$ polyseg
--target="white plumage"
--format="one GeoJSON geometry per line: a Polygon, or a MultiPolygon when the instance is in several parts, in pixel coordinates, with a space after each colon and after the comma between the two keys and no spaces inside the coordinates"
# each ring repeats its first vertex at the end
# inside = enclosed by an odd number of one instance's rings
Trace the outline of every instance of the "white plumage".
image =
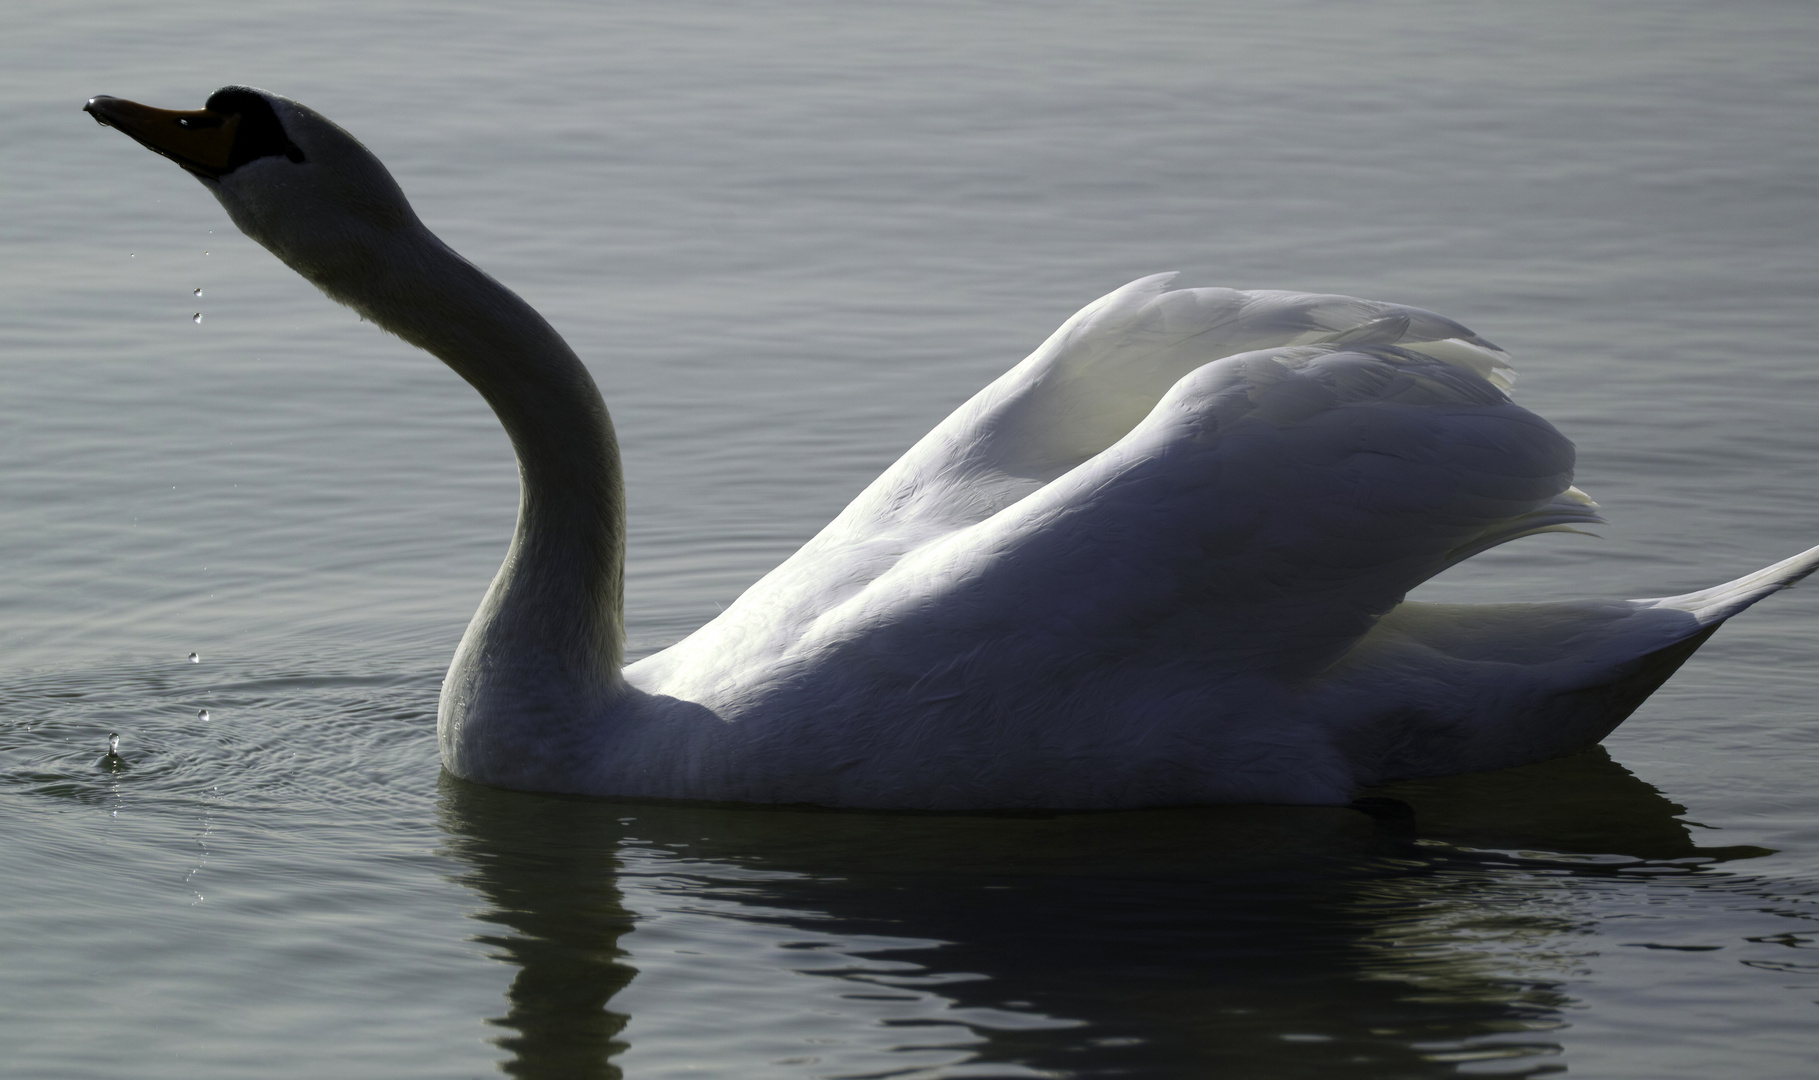
{"type": "Polygon", "coordinates": [[[1417,309],[1338,296],[1166,288],[1170,274],[1141,279],[1093,303],[916,444],[810,542],[689,639],[621,670],[623,499],[612,427],[588,372],[534,310],[448,249],[421,225],[383,166],[346,133],[300,105],[259,91],[227,87],[196,113],[167,113],[102,97],[88,111],[198,175],[242,229],[336,299],[446,361],[492,403],[518,452],[524,493],[511,551],[450,666],[438,720],[445,765],[458,775],[503,786],[610,795],[908,808],[1115,807],[1232,801],[1343,802],[1363,783],[1523,764],[1600,740],[1729,616],[1819,567],[1819,548],[1719,588],[1661,600],[1474,606],[1405,603],[1406,592],[1449,565],[1515,537],[1596,522],[1593,504],[1572,485],[1573,447],[1551,425],[1509,401],[1506,355],[1454,321],[1417,309]]]}

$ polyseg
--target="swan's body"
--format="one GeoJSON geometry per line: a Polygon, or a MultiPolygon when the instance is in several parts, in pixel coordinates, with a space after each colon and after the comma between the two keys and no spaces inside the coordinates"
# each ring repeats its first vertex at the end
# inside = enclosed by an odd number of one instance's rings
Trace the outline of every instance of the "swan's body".
{"type": "Polygon", "coordinates": [[[1517,536],[1597,521],[1590,502],[1571,485],[1572,444],[1506,397],[1505,354],[1458,324],[1426,311],[1344,297],[1206,289],[1165,291],[1166,275],[1140,280],[1086,307],[1031,356],[936,427],[801,550],[684,642],[622,669],[623,492],[610,420],[586,368],[532,308],[447,248],[420,223],[384,167],[345,132],[293,101],[230,87],[197,113],[168,113],[102,97],[88,110],[201,177],[239,227],[337,300],[442,359],[486,396],[513,439],[523,498],[512,546],[452,662],[438,713],[443,760],[453,774],[502,786],[607,795],[912,808],[1113,807],[1236,801],[1339,802],[1373,781],[1521,765],[1599,741],[1729,616],[1819,567],[1819,548],[1722,587],[1664,600],[1473,606],[1404,603],[1406,592],[1452,563],[1517,536]]]}

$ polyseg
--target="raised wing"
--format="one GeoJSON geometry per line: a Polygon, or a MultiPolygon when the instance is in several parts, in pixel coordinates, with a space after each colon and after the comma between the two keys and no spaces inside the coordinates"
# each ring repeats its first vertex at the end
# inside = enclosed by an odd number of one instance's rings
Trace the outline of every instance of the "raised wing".
{"type": "MultiPolygon", "coordinates": [[[[1135,281],[1082,309],[1021,363],[974,396],[889,468],[817,536],[684,643],[643,663],[648,671],[718,668],[730,680],[746,665],[771,663],[820,621],[832,617],[916,553],[923,562],[978,540],[959,535],[979,525],[1013,531],[1022,514],[1084,513],[1084,503],[1066,511],[1084,477],[1068,477],[1085,464],[1095,477],[1138,450],[1126,446],[1102,463],[1097,457],[1133,435],[1141,422],[1155,429],[1138,441],[1164,443],[1172,410],[1157,410],[1170,389],[1216,360],[1259,349],[1322,345],[1411,350],[1427,384],[1451,379],[1476,408],[1504,406],[1509,367],[1502,351],[1452,320],[1417,309],[1341,296],[1221,289],[1164,290],[1172,273],[1135,281]],[[1045,498],[1031,508],[1021,505],[1039,493],[1045,498]]],[[[1268,361],[1290,372],[1317,354],[1268,361]]],[[[1242,369],[1267,378],[1270,369],[1248,360],[1242,369]]],[[[1162,505],[1124,513],[1160,518],[1162,505]]],[[[1570,470],[1570,450],[1565,465],[1550,466],[1554,478],[1570,470]]],[[[901,576],[922,573],[913,564],[901,576]]]]}
{"type": "Polygon", "coordinates": [[[1401,345],[1475,372],[1506,390],[1510,383],[1506,354],[1456,322],[1427,311],[1343,296],[1211,288],[1164,291],[1174,274],[1160,274],[1138,280],[1088,305],[1062,325],[1041,347],[947,418],[873,483],[821,535],[840,543],[898,533],[926,536],[981,521],[1104,450],[1130,432],[1183,376],[1217,359],[1255,350],[1310,344],[1401,345]]]}
{"type": "Polygon", "coordinates": [[[1116,443],[997,514],[914,549],[864,588],[817,619],[798,645],[804,653],[833,649],[884,684],[953,668],[957,649],[973,664],[1073,682],[1092,670],[1195,669],[1199,679],[1265,674],[1289,682],[1314,674],[1339,657],[1412,587],[1460,559],[1517,536],[1596,521],[1591,504],[1571,486],[1572,445],[1549,424],[1514,404],[1483,373],[1394,345],[1305,346],[1240,354],[1202,366],[1177,382],[1143,421],[1116,443]]]}

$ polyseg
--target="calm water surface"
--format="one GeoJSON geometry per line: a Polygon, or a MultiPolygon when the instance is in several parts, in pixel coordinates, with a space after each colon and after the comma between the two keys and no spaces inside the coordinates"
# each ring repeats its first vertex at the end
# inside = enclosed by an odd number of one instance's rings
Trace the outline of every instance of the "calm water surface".
{"type": "Polygon", "coordinates": [[[15,3],[0,34],[0,566],[0,1074],[24,1077],[675,1077],[1401,1076],[1798,1077],[1819,1045],[1819,601],[1796,591],[1729,627],[1599,751],[1528,769],[1388,789],[1408,811],[1246,807],[1062,816],[922,816],[625,804],[490,792],[438,774],[432,724],[440,671],[505,547],[516,502],[509,446],[475,394],[440,366],[335,307],[235,231],[194,181],[76,111],[95,92],[186,108],[235,80],[296,96],[350,128],[388,162],[432,228],[544,310],[590,364],[616,415],[631,483],[630,636],[639,656],[680,638],[801,542],[911,441],[1085,302],[1140,274],[1179,268],[1189,283],[1343,291],[1445,311],[1517,354],[1521,398],[1579,443],[1581,480],[1612,520],[1604,539],[1541,537],[1483,557],[1424,590],[1446,600],[1661,594],[1719,582],[1819,540],[1819,373],[1811,346],[1819,281],[1819,10],[1803,3],[1399,4],[231,4],[15,3]]]}

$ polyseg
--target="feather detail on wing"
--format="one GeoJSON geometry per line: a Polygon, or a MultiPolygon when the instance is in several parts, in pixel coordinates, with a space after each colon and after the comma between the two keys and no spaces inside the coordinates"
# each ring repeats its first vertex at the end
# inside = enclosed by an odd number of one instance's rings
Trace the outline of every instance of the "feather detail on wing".
{"type": "Polygon", "coordinates": [[[1517,536],[1596,521],[1589,504],[1570,487],[1573,447],[1546,422],[1517,406],[1479,372],[1395,345],[1322,345],[1249,352],[1204,365],[1183,377],[1125,437],[1012,506],[911,552],[846,602],[824,613],[800,642],[807,651],[838,643],[888,670],[939,654],[937,641],[988,643],[978,662],[1044,675],[1176,665],[1293,681],[1311,676],[1341,656],[1414,586],[1461,558],[1517,536]]]}
{"type": "MultiPolygon", "coordinates": [[[[1004,629],[1013,638],[1068,640],[1061,624],[1078,619],[1116,620],[1134,635],[1183,634],[1201,643],[1283,658],[1275,639],[1307,627],[1302,608],[1320,611],[1294,667],[1313,664],[1359,634],[1409,588],[1446,565],[1516,536],[1596,521],[1590,501],[1570,486],[1572,448],[1551,426],[1507,401],[1510,371],[1504,352],[1452,320],[1418,309],[1342,296],[1210,288],[1167,291],[1166,273],[1134,281],[1080,310],[1033,353],[935,427],[814,538],[711,623],[654,663],[699,670],[709,652],[730,684],[736,671],[868,620],[862,612],[897,607],[927,588],[1031,593],[984,605],[998,619],[1083,579],[1102,586],[1034,612],[1031,627],[1004,629]],[[1206,610],[1220,609],[1251,596],[1259,636],[1196,625],[1206,610]]],[[[965,618],[962,602],[943,617],[965,618]]]]}
{"type": "Polygon", "coordinates": [[[1507,391],[1511,372],[1505,353],[1456,322],[1427,311],[1344,296],[1210,288],[1164,291],[1173,274],[1160,274],[1135,281],[1087,306],[1065,323],[1028,358],[977,394],[888,469],[834,524],[865,535],[897,526],[949,529],[987,517],[1112,445],[1135,427],[1182,377],[1215,360],[1255,350],[1314,344],[1396,345],[1478,374],[1507,391]]]}

